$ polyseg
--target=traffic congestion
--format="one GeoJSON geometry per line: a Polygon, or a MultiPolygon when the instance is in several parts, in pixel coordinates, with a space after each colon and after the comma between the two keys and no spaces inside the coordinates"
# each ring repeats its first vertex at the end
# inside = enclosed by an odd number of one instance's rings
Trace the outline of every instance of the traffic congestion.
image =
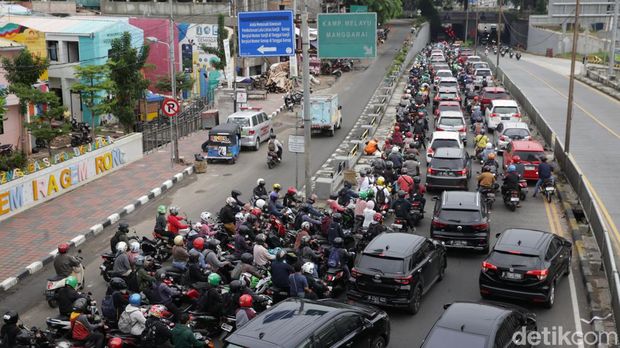
{"type": "MultiPolygon", "coordinates": [[[[211,198],[220,203],[217,211],[202,211],[196,221],[182,213],[183,209],[170,203],[152,207],[151,229],[137,233],[127,221],[119,222],[98,267],[106,288],[104,297],[97,299],[86,285],[82,255],[62,242],[53,263],[56,275],[46,285],[46,301],[58,314],[45,319],[46,327],[33,327],[19,321],[19,312],[6,311],[1,335],[4,346],[47,347],[387,347],[419,346],[424,347],[495,347],[532,346],[525,336],[548,324],[553,311],[575,311],[574,293],[567,290],[572,268],[572,241],[561,233],[561,224],[522,220],[519,216],[540,209],[552,211],[556,193],[553,157],[535,137],[533,128],[510,95],[494,77],[487,63],[470,49],[443,42],[428,45],[414,58],[393,114],[386,114],[391,123],[389,137],[373,139],[364,144],[364,156],[371,165],[359,167],[355,181],[346,181],[325,201],[303,196],[298,188],[256,177],[251,193],[233,189],[227,197],[211,198]],[[436,293],[455,283],[446,284],[457,272],[471,281],[456,285],[466,289],[467,297],[454,290],[432,315],[424,311],[436,293]],[[424,332],[413,339],[405,334],[398,324],[412,325],[409,317],[425,322],[424,332]],[[537,316],[542,311],[545,320],[539,324],[537,316]]],[[[267,142],[270,169],[283,160],[283,146],[274,133],[267,142]]]]}

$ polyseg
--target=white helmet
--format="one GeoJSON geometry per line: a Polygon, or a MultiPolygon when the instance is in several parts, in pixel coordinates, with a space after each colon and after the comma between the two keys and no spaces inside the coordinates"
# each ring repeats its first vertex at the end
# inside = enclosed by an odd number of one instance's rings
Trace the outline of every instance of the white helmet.
{"type": "Polygon", "coordinates": [[[236,200],[232,197],[228,197],[227,199],[226,197],[226,203],[227,205],[231,205],[231,206],[236,204],[236,200]]]}
{"type": "MultiPolygon", "coordinates": [[[[199,231],[199,229],[200,231],[202,227],[202,223],[200,222],[196,222],[193,227],[194,227],[194,229],[199,231]]],[[[188,234],[191,234],[191,230],[190,233],[188,234]]]]}
{"type": "Polygon", "coordinates": [[[130,243],[130,248],[132,252],[136,253],[140,251],[140,243],[136,241],[134,241],[130,243]]]}
{"type": "Polygon", "coordinates": [[[179,212],[179,208],[175,206],[170,206],[169,208],[169,212],[174,215],[177,215],[179,212]]]}
{"type": "Polygon", "coordinates": [[[128,247],[126,242],[122,241],[119,241],[116,246],[116,250],[119,252],[126,252],[128,247]]]}
{"type": "Polygon", "coordinates": [[[492,149],[493,147],[492,143],[491,142],[487,142],[486,147],[486,149],[492,149]]]}
{"type": "Polygon", "coordinates": [[[411,89],[406,89],[406,94],[411,94],[411,89]]]}
{"type": "Polygon", "coordinates": [[[398,153],[400,150],[401,149],[397,146],[393,146],[395,147],[392,147],[391,152],[394,153],[398,153]]]}
{"type": "Polygon", "coordinates": [[[200,214],[200,218],[203,223],[206,223],[210,221],[211,219],[211,213],[209,212],[203,212],[200,214]]]}
{"type": "Polygon", "coordinates": [[[243,213],[239,212],[240,213],[235,214],[235,219],[237,222],[241,222],[241,223],[245,221],[245,215],[243,213]]]}
{"type": "Polygon", "coordinates": [[[306,221],[303,221],[301,225],[301,229],[308,230],[310,230],[311,226],[310,222],[306,221]]]}
{"type": "Polygon", "coordinates": [[[265,184],[265,180],[263,178],[259,178],[258,180],[257,178],[257,185],[263,185],[265,184]]]}
{"type": "Polygon", "coordinates": [[[313,274],[314,273],[314,269],[315,267],[314,263],[311,262],[307,262],[302,265],[302,271],[305,273],[309,274],[313,274]]]}
{"type": "Polygon", "coordinates": [[[261,199],[258,199],[255,204],[257,208],[261,209],[262,210],[266,204],[265,200],[261,199]]]}

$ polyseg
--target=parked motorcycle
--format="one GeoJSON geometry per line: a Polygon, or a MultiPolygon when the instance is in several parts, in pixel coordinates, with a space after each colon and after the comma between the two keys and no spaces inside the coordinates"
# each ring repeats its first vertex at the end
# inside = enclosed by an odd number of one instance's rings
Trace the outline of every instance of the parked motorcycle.
{"type": "Polygon", "coordinates": [[[521,53],[519,52],[518,51],[515,55],[515,56],[518,62],[521,58],[521,53]]]}
{"type": "Polygon", "coordinates": [[[11,156],[13,152],[13,145],[11,144],[0,144],[0,156],[11,156]]]}

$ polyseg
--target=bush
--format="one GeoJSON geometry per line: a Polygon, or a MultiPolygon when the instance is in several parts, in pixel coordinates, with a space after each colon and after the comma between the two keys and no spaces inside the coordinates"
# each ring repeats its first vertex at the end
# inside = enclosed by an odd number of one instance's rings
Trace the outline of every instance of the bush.
{"type": "Polygon", "coordinates": [[[0,171],[8,171],[16,168],[25,169],[27,163],[27,159],[25,155],[21,152],[15,152],[9,156],[0,156],[0,171]]]}

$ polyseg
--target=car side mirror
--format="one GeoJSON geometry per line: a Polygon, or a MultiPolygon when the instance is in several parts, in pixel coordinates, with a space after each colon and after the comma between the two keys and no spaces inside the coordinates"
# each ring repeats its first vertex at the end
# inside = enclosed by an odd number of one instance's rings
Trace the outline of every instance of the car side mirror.
{"type": "Polygon", "coordinates": [[[338,108],[338,110],[342,110],[342,105],[339,105],[338,108]]]}
{"type": "Polygon", "coordinates": [[[495,237],[496,235],[496,238],[499,238],[501,235],[501,233],[496,233],[495,237]]]}
{"type": "Polygon", "coordinates": [[[439,197],[437,196],[433,196],[433,198],[431,198],[435,201],[438,201],[439,199],[439,197]]]}

